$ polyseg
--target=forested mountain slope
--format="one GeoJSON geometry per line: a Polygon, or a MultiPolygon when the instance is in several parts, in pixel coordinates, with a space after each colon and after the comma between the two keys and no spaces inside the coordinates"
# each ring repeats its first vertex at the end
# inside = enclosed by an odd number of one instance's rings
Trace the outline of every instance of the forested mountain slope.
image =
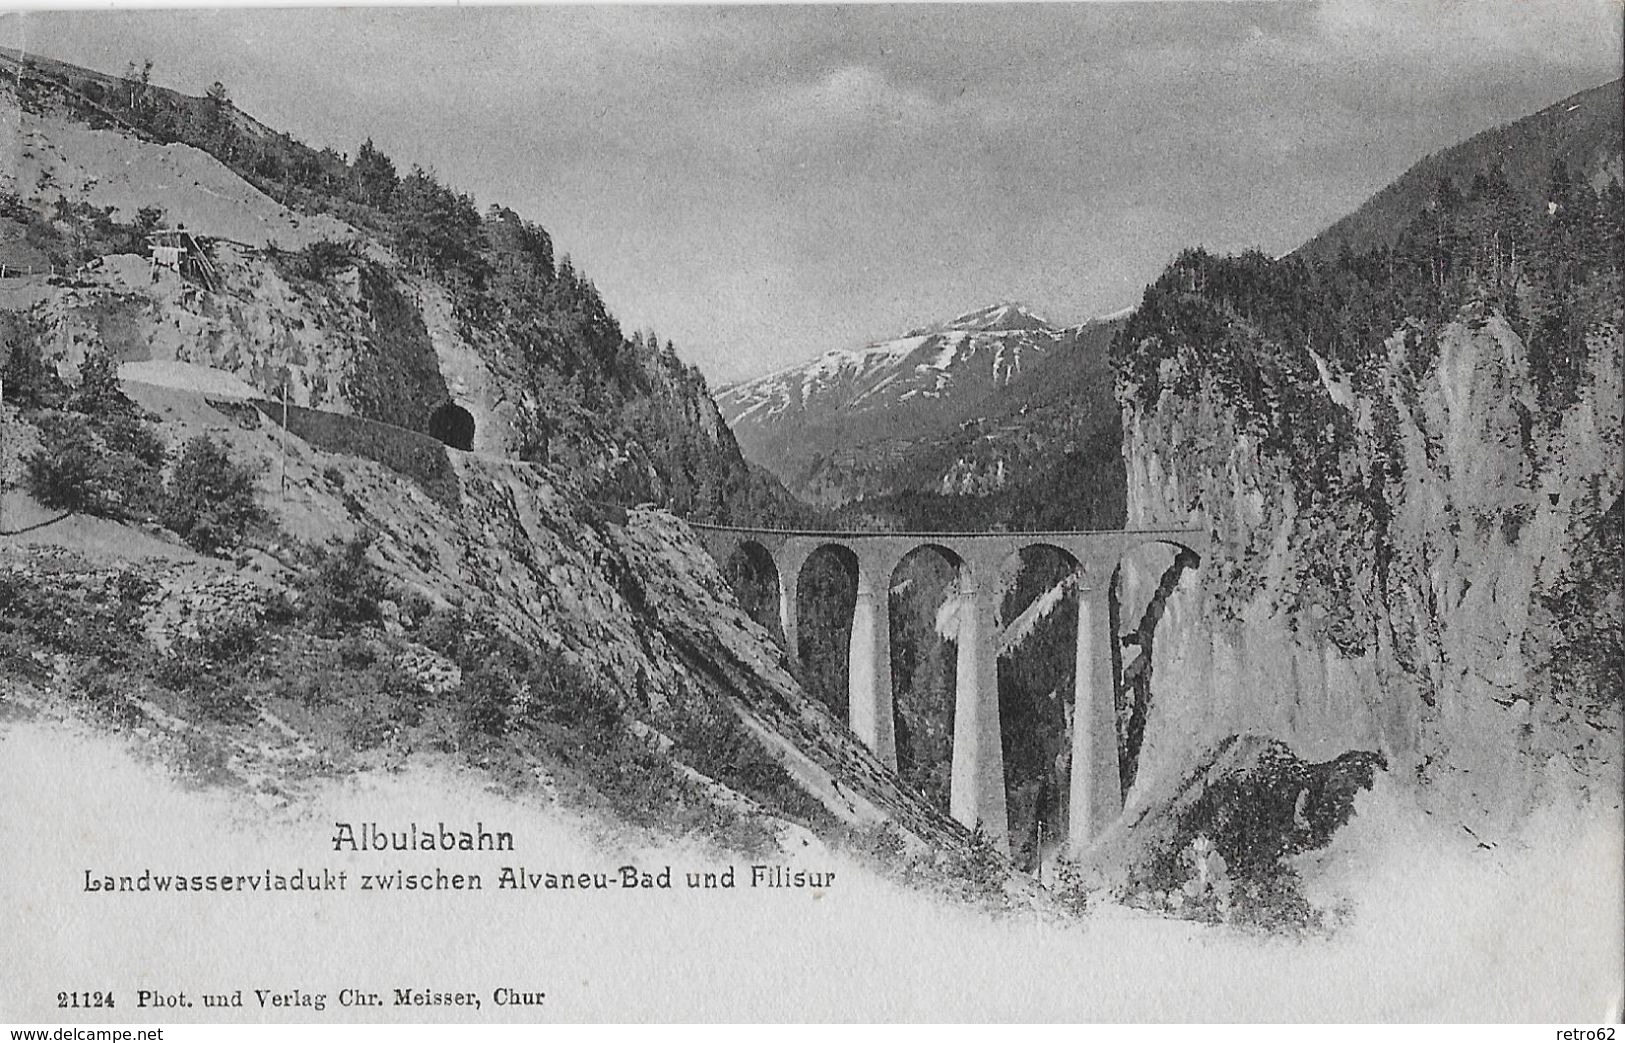
{"type": "Polygon", "coordinates": [[[1309,260],[1332,260],[1345,246],[1357,255],[1378,246],[1392,246],[1408,223],[1431,204],[1441,179],[1449,179],[1458,192],[1466,192],[1477,176],[1502,178],[1510,196],[1524,209],[1545,207],[1550,201],[1548,194],[1552,164],[1561,160],[1572,176],[1599,191],[1625,176],[1622,141],[1625,137],[1622,115],[1625,105],[1621,80],[1570,97],[1512,123],[1490,129],[1425,158],[1351,214],[1338,221],[1298,249],[1297,255],[1309,260]]]}
{"type": "Polygon", "coordinates": [[[44,59],[0,52],[9,163],[0,166],[0,261],[39,261],[76,272],[72,281],[38,293],[23,318],[57,361],[76,365],[89,344],[100,339],[122,362],[179,360],[232,371],[270,396],[287,387],[294,403],[429,431],[434,410],[449,401],[473,415],[473,448],[559,465],[581,476],[588,494],[627,503],[652,500],[701,519],[772,516],[793,507],[770,483],[750,474],[700,375],[651,332],[624,333],[587,277],[556,251],[546,230],[498,204],[484,208],[418,166],[404,172],[367,141],[350,157],[308,147],[237,110],[219,83],[204,97],[187,96],[152,84],[149,66],[113,77],[44,59]],[[102,258],[145,253],[153,230],[177,225],[200,237],[212,265],[209,286],[146,277],[146,264],[104,264],[102,258]]]}

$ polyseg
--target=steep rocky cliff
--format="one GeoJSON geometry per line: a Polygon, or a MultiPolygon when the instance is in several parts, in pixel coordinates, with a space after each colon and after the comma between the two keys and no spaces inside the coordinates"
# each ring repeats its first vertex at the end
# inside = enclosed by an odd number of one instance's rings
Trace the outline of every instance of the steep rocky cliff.
{"type": "Polygon", "coordinates": [[[1125,567],[1121,613],[1129,621],[1160,615],[1151,648],[1124,648],[1127,660],[1148,652],[1149,682],[1122,707],[1145,721],[1137,766],[1143,778],[1169,778],[1200,749],[1234,733],[1256,732],[1284,739],[1302,755],[1320,761],[1352,749],[1377,751],[1452,814],[1477,821],[1522,811],[1533,797],[1591,787],[1618,796],[1621,722],[1619,554],[1624,346],[1620,300],[1618,182],[1599,194],[1557,167],[1548,205],[1526,214],[1506,208],[1508,193],[1481,177],[1465,199],[1446,186],[1392,248],[1327,264],[1186,254],[1152,288],[1118,344],[1130,524],[1188,522],[1213,535],[1201,564],[1174,563],[1172,551],[1142,554],[1125,567]]]}
{"type": "Polygon", "coordinates": [[[1479,326],[1455,321],[1441,331],[1439,355],[1409,402],[1400,379],[1413,362],[1402,335],[1390,340],[1391,358],[1370,398],[1328,379],[1324,393],[1349,416],[1337,447],[1343,490],[1310,482],[1291,458],[1264,448],[1220,390],[1204,385],[1194,398],[1134,407],[1125,419],[1131,525],[1178,516],[1212,529],[1218,538],[1207,561],[1184,577],[1157,634],[1155,698],[1143,757],[1168,770],[1213,736],[1251,730],[1288,737],[1309,755],[1331,756],[1348,749],[1379,749],[1430,776],[1460,774],[1475,800],[1495,804],[1503,786],[1524,786],[1508,766],[1536,759],[1587,773],[1618,746],[1618,708],[1581,691],[1541,689],[1553,635],[1539,601],[1589,565],[1589,541],[1618,515],[1622,344],[1615,333],[1601,342],[1580,400],[1526,446],[1529,384],[1522,343],[1496,315],[1479,326]],[[1380,411],[1398,419],[1385,439],[1375,429],[1380,411]]]}

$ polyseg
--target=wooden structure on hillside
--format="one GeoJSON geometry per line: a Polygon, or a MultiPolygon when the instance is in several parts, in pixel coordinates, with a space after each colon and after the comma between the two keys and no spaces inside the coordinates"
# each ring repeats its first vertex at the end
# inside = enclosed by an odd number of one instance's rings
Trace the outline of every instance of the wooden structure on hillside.
{"type": "Polygon", "coordinates": [[[201,238],[188,231],[182,225],[172,229],[157,229],[147,237],[150,253],[150,267],[154,280],[160,268],[167,268],[186,278],[200,283],[211,291],[215,288],[216,272],[205,244],[201,238]]]}

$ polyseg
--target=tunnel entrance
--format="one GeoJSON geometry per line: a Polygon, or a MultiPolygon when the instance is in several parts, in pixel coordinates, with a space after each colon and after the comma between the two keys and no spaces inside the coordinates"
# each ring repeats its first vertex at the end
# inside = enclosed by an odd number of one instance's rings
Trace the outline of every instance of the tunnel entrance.
{"type": "Polygon", "coordinates": [[[475,429],[475,420],[469,411],[451,402],[446,402],[436,409],[429,418],[428,433],[448,446],[463,451],[472,451],[475,429]]]}

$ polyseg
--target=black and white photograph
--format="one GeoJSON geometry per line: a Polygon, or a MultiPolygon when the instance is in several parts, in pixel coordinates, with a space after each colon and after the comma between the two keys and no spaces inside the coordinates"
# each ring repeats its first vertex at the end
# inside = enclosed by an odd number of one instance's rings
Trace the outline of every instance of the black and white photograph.
{"type": "Polygon", "coordinates": [[[360,1026],[660,1023],[1540,1024],[1603,1041],[1625,1017],[1625,195],[1621,0],[1145,2],[0,9],[0,1024],[47,1032],[118,1025],[153,1040],[164,1026],[360,1026]]]}

